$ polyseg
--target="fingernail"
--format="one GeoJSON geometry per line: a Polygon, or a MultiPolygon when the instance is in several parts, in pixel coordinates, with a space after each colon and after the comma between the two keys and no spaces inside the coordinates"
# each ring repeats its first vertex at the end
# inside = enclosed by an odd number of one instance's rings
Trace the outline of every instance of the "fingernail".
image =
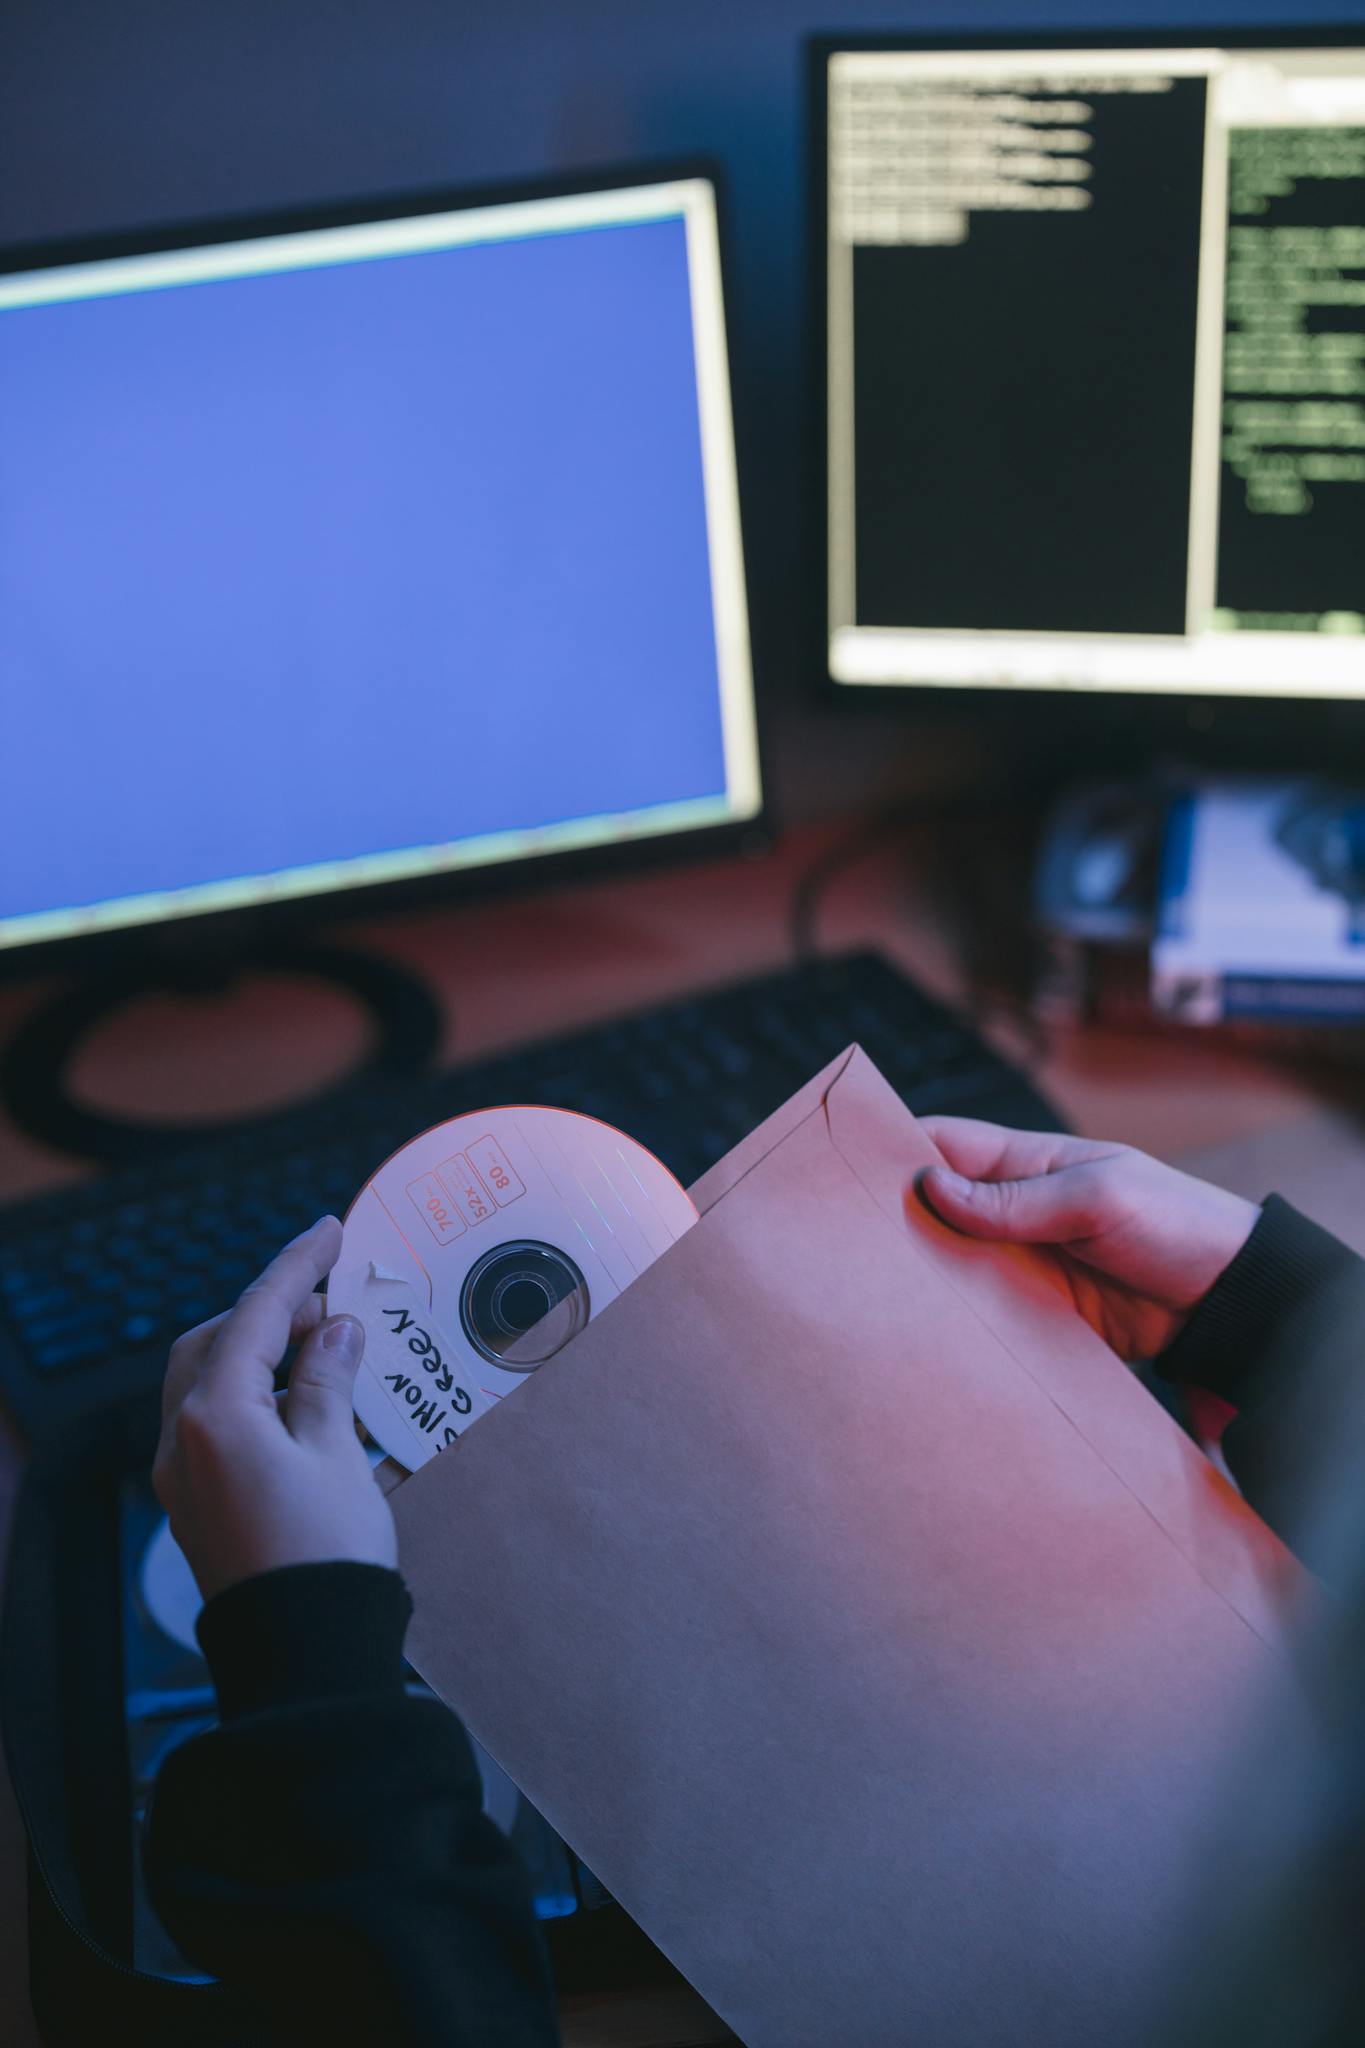
{"type": "Polygon", "coordinates": [[[298,1233],[294,1239],[290,1240],[290,1245],[302,1243],[325,1224],[334,1220],[329,1215],[324,1215],[298,1233]]]}
{"type": "Polygon", "coordinates": [[[936,1164],[922,1169],[915,1182],[915,1189],[921,1203],[934,1215],[938,1215],[934,1200],[935,1189],[942,1187],[950,1194],[956,1194],[960,1197],[969,1196],[974,1184],[943,1165],[936,1164]]]}
{"type": "Polygon", "coordinates": [[[342,1316],[329,1323],[322,1332],[321,1341],[323,1347],[337,1354],[344,1363],[349,1364],[358,1361],[363,1350],[364,1336],[362,1326],[354,1317],[342,1316]]]}

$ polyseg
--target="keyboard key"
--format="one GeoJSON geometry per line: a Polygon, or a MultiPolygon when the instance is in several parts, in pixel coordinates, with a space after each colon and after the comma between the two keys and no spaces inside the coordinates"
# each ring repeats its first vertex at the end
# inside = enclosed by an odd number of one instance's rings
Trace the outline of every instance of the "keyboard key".
{"type": "Polygon", "coordinates": [[[106,1355],[107,1347],[101,1334],[96,1332],[84,1332],[70,1337],[31,1341],[30,1355],[35,1366],[43,1373],[67,1370],[79,1364],[106,1355]]]}

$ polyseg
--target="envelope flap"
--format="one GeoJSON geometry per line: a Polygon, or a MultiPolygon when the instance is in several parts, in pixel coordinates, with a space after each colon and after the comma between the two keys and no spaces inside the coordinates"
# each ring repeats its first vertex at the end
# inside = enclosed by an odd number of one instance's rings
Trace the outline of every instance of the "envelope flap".
{"type": "Polygon", "coordinates": [[[703,1215],[722,1199],[764,1157],[810,1116],[819,1114],[831,1087],[856,1055],[870,1065],[857,1047],[850,1047],[841,1053],[692,1184],[689,1194],[703,1215]]]}

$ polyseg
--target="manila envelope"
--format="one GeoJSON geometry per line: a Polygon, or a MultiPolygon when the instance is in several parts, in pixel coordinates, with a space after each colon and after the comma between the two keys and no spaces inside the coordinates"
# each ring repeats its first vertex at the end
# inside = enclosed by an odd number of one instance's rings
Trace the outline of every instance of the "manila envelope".
{"type": "Polygon", "coordinates": [[[911,1183],[937,1152],[864,1054],[850,1049],[696,1184],[701,1220],[533,1380],[393,1493],[403,1567],[415,1601],[409,1659],[690,1981],[751,2048],[1110,2048],[1142,2039],[1146,1992],[1170,1957],[1211,1781],[1247,1698],[1285,1660],[1287,1613],[1303,1575],[1285,1550],[1078,1315],[1049,1256],[962,1240],[923,1210],[911,1183]]]}

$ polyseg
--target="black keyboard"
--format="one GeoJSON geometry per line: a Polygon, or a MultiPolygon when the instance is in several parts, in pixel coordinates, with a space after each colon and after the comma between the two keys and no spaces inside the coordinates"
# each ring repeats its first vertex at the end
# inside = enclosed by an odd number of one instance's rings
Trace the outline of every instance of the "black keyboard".
{"type": "Polygon", "coordinates": [[[436,1075],[365,1079],[342,1098],[245,1128],[241,1134],[0,1210],[0,1400],[29,1435],[44,1435],[75,1412],[145,1392],[157,1384],[172,1337],[226,1307],[282,1243],[327,1210],[342,1214],[361,1185],[390,1152],[433,1122],[504,1101],[532,1101],[594,1115],[631,1133],[688,1185],[851,1041],[859,1042],[914,1112],[971,1114],[1022,1127],[1062,1129],[1054,1110],[959,1018],[874,955],[861,954],[814,962],[436,1075]]]}

